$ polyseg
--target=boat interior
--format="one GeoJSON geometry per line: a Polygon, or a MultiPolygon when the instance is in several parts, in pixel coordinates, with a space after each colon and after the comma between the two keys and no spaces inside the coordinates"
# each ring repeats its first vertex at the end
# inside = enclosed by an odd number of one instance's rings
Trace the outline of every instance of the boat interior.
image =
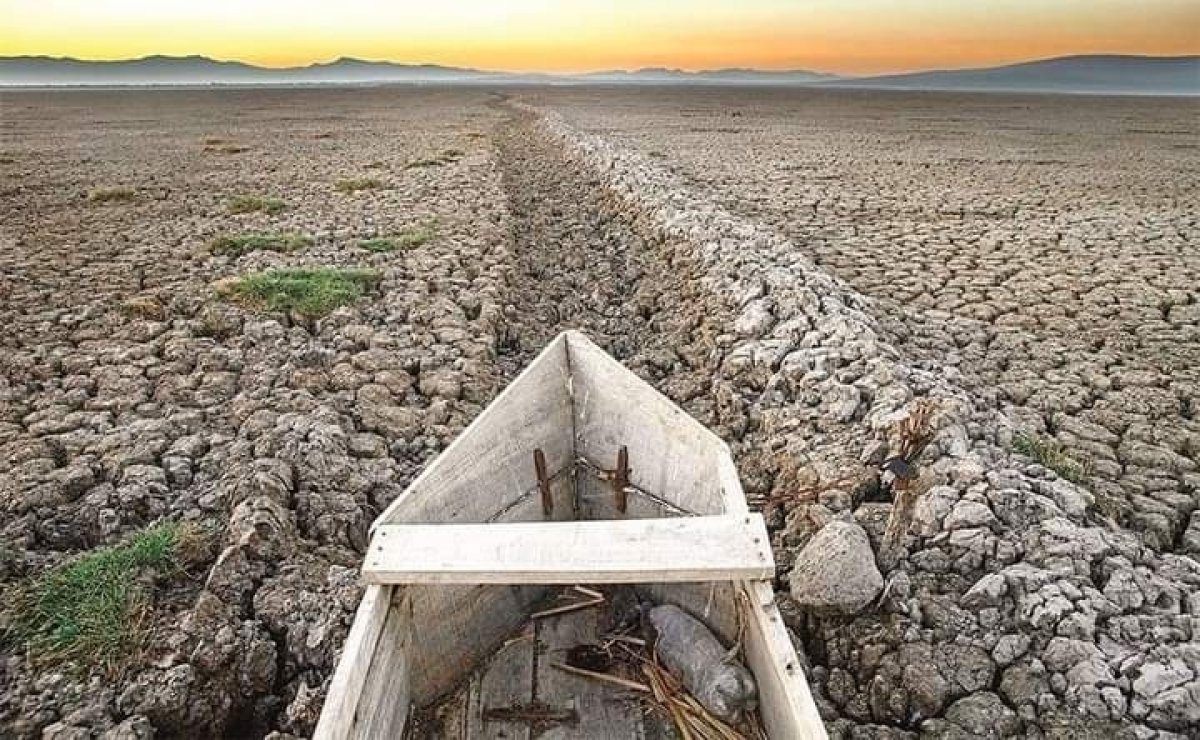
{"type": "Polygon", "coordinates": [[[577,332],[561,334],[376,520],[362,572],[367,587],[316,733],[319,738],[398,737],[404,727],[411,737],[517,738],[534,737],[664,737],[662,718],[626,690],[555,669],[560,653],[581,644],[603,644],[612,624],[610,591],[633,593],[653,603],[674,603],[705,623],[727,646],[739,643],[758,685],[762,722],[769,737],[823,737],[823,731],[806,729],[817,715],[768,583],[775,570],[762,518],[749,512],[727,447],[720,439],[577,332]],[[538,615],[579,586],[606,593],[605,603],[552,615],[538,615]],[[537,713],[562,713],[558,722],[537,713]]]}

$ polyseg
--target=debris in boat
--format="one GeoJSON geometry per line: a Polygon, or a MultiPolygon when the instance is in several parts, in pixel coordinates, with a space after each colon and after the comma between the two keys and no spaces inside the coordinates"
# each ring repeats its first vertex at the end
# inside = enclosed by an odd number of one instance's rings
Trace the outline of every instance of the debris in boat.
{"type": "Polygon", "coordinates": [[[485,709],[483,713],[483,719],[488,722],[511,722],[527,724],[532,728],[541,729],[560,724],[578,724],[580,715],[573,709],[564,709],[552,707],[539,702],[532,702],[506,707],[494,707],[485,709]]]}
{"type": "Polygon", "coordinates": [[[677,606],[669,604],[655,607],[649,611],[649,619],[656,632],[655,652],[665,667],[681,680],[684,687],[708,710],[721,719],[730,720],[757,706],[757,689],[753,676],[748,669],[736,660],[705,625],[677,606]]]}
{"type": "Polygon", "coordinates": [[[557,670],[624,688],[649,694],[651,688],[646,685],[603,672],[593,671],[561,663],[552,663],[551,666],[557,670]]]}
{"type": "Polygon", "coordinates": [[[536,620],[602,605],[606,600],[604,595],[600,592],[580,586],[574,586],[573,591],[588,597],[585,601],[572,602],[567,604],[535,612],[530,615],[531,620],[536,620]]]}
{"type": "Polygon", "coordinates": [[[613,661],[612,656],[600,646],[592,644],[581,644],[568,649],[566,656],[566,663],[571,666],[597,672],[606,672],[612,667],[613,661]]]}

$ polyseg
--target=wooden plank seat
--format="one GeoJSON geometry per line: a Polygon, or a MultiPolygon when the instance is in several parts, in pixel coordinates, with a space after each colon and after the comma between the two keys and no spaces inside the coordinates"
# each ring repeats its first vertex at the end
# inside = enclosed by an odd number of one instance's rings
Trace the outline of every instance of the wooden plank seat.
{"type": "Polygon", "coordinates": [[[771,579],[775,569],[767,533],[761,516],[754,512],[735,515],[693,516],[645,519],[461,524],[380,525],[374,531],[362,572],[366,584],[488,584],[665,583],[771,579]]]}

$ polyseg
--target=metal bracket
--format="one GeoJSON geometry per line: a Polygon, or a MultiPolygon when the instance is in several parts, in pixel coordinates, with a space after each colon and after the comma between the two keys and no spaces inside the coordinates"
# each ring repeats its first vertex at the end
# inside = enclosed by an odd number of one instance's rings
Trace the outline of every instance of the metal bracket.
{"type": "Polygon", "coordinates": [[[541,449],[534,449],[534,463],[538,488],[540,492],[543,512],[544,516],[551,516],[553,509],[553,502],[548,478],[547,476],[545,458],[541,449]]]}
{"type": "Polygon", "coordinates": [[[616,506],[620,513],[627,513],[627,493],[626,489],[629,484],[628,450],[625,445],[619,449],[616,467],[613,472],[612,487],[615,494],[616,506]]]}

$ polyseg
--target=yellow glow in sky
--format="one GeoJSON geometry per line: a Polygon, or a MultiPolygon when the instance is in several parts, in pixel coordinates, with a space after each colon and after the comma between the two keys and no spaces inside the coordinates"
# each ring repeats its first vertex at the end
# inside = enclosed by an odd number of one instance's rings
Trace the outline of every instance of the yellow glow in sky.
{"type": "Polygon", "coordinates": [[[345,56],[523,71],[568,71],[665,66],[693,69],[722,67],[805,68],[844,73],[870,73],[924,68],[973,66],[1076,53],[1200,54],[1200,0],[1179,0],[797,0],[439,0],[433,3],[385,0],[0,0],[0,55],[45,55],[114,60],[156,54],[198,54],[271,66],[289,66],[345,56]]]}

